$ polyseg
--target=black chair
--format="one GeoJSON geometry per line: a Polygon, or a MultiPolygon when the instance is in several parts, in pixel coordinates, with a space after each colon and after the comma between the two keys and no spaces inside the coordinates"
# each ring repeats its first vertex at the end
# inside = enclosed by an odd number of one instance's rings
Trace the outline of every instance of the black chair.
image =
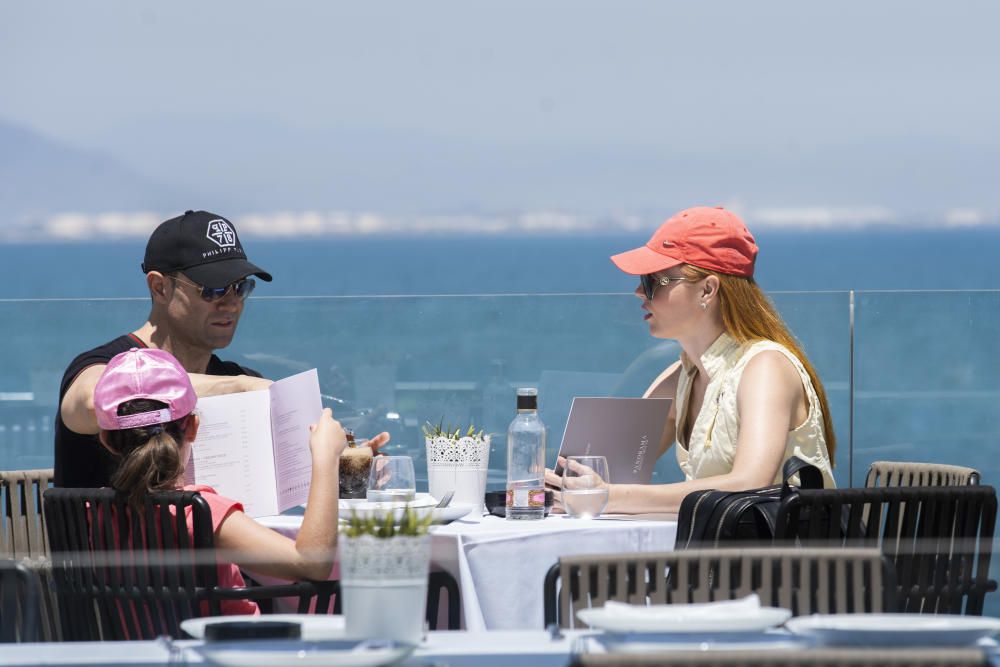
{"type": "Polygon", "coordinates": [[[279,597],[298,597],[298,612],[309,613],[314,596],[317,610],[326,609],[337,590],[337,582],[301,582],[272,586],[229,589],[218,586],[218,570],[209,504],[195,491],[173,491],[150,494],[145,499],[142,511],[130,510],[123,496],[110,489],[84,489],[54,488],[44,492],[44,506],[63,639],[71,641],[149,639],[162,635],[181,637],[180,622],[189,618],[220,615],[223,600],[269,600],[279,597]],[[185,513],[192,513],[192,529],[188,529],[185,513]]]}
{"type": "Polygon", "coordinates": [[[21,642],[33,642],[39,640],[40,615],[39,617],[41,592],[37,576],[27,565],[3,558],[0,562],[0,643],[21,642]]]}
{"type": "Polygon", "coordinates": [[[848,489],[796,490],[781,501],[775,527],[775,543],[790,542],[811,546],[878,546],[893,562],[897,580],[897,607],[900,612],[925,613],[982,614],[985,594],[996,590],[998,582],[988,579],[997,508],[996,490],[988,486],[961,486],[852,488],[848,489]]]}
{"type": "Polygon", "coordinates": [[[575,617],[580,609],[602,606],[609,600],[633,604],[683,604],[738,599],[756,592],[762,605],[788,608],[796,615],[819,613],[871,613],[895,611],[895,579],[891,563],[876,549],[756,548],[709,548],[662,552],[562,557],[549,571],[544,582],[544,622],[546,626],[555,623],[564,628],[587,627],[575,617]]]}

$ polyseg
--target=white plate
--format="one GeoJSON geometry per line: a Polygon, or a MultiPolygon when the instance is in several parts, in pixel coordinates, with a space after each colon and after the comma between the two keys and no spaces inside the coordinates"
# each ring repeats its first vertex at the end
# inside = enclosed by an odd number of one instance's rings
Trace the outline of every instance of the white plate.
{"type": "Polygon", "coordinates": [[[624,615],[611,612],[602,607],[578,610],[577,617],[592,627],[618,633],[674,633],[678,634],[703,633],[760,632],[779,626],[791,617],[791,612],[787,609],[772,607],[762,607],[755,609],[728,610],[720,607],[716,613],[685,613],[683,604],[657,608],[656,613],[645,616],[634,614],[624,615]]]}
{"type": "Polygon", "coordinates": [[[810,642],[808,638],[793,636],[782,633],[758,633],[687,634],[665,633],[606,633],[592,636],[594,640],[609,652],[636,653],[663,651],[742,651],[792,649],[808,646],[810,642]]]}
{"type": "Polygon", "coordinates": [[[830,646],[967,646],[1000,632],[1000,619],[993,618],[952,615],[886,614],[840,614],[816,615],[795,618],[786,622],[786,628],[793,633],[814,638],[820,643],[830,646]]]}
{"type": "Polygon", "coordinates": [[[341,520],[349,520],[353,514],[363,519],[384,517],[389,511],[393,512],[395,519],[400,521],[407,507],[412,508],[416,511],[418,518],[423,518],[433,512],[438,500],[426,493],[417,493],[414,500],[408,503],[398,502],[375,502],[362,499],[339,499],[339,516],[341,520]]]}
{"type": "Polygon", "coordinates": [[[345,630],[345,618],[341,615],[295,614],[269,614],[267,615],[234,615],[194,618],[182,621],[180,626],[187,634],[196,639],[203,639],[205,626],[211,623],[239,621],[246,622],[266,622],[271,621],[294,622],[301,624],[301,640],[338,640],[344,638],[345,630]]]}
{"type": "Polygon", "coordinates": [[[433,508],[433,523],[438,524],[446,524],[456,520],[465,516],[471,512],[473,508],[472,504],[453,503],[445,508],[433,508]]]}
{"type": "Polygon", "coordinates": [[[377,667],[391,665],[401,661],[414,650],[415,645],[383,640],[355,640],[321,641],[274,640],[207,643],[190,649],[201,655],[206,662],[223,667],[329,667],[333,665],[340,667],[377,667]]]}

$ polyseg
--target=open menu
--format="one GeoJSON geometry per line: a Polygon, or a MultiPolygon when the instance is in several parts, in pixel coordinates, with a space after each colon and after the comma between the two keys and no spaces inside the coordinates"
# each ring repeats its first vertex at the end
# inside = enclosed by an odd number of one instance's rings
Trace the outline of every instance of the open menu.
{"type": "Polygon", "coordinates": [[[275,515],[307,501],[311,475],[311,455],[309,445],[309,425],[317,422],[322,411],[317,370],[313,369],[275,382],[264,390],[200,398],[197,404],[200,426],[185,475],[185,482],[211,486],[221,495],[240,501],[249,517],[275,515]]]}

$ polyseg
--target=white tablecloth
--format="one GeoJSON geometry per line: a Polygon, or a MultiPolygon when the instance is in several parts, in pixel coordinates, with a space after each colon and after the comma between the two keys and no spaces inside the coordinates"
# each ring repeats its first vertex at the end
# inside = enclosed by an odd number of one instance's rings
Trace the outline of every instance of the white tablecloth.
{"type": "MultiPolygon", "coordinates": [[[[560,556],[671,550],[676,534],[676,520],[602,517],[596,520],[574,519],[559,515],[536,521],[514,521],[488,516],[477,522],[460,520],[444,526],[432,527],[432,567],[447,571],[459,581],[465,628],[472,631],[504,629],[541,629],[543,625],[543,585],[545,574],[560,556]]],[[[301,522],[301,516],[277,516],[257,519],[264,524],[292,538],[296,535],[301,522]]]]}

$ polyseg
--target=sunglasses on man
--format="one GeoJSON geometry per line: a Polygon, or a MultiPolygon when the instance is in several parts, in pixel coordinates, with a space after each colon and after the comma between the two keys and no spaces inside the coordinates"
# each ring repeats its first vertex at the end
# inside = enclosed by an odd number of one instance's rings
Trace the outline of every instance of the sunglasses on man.
{"type": "Polygon", "coordinates": [[[211,303],[222,299],[232,290],[241,301],[245,300],[254,290],[256,282],[253,278],[244,278],[234,282],[224,287],[214,288],[201,286],[191,282],[182,279],[176,275],[171,277],[176,281],[192,287],[200,291],[201,298],[205,301],[211,303]]]}
{"type": "Polygon", "coordinates": [[[654,274],[645,274],[640,276],[640,280],[646,300],[652,301],[657,287],[662,286],[668,286],[673,282],[682,282],[687,280],[687,278],[681,277],[658,276],[654,274]]]}

